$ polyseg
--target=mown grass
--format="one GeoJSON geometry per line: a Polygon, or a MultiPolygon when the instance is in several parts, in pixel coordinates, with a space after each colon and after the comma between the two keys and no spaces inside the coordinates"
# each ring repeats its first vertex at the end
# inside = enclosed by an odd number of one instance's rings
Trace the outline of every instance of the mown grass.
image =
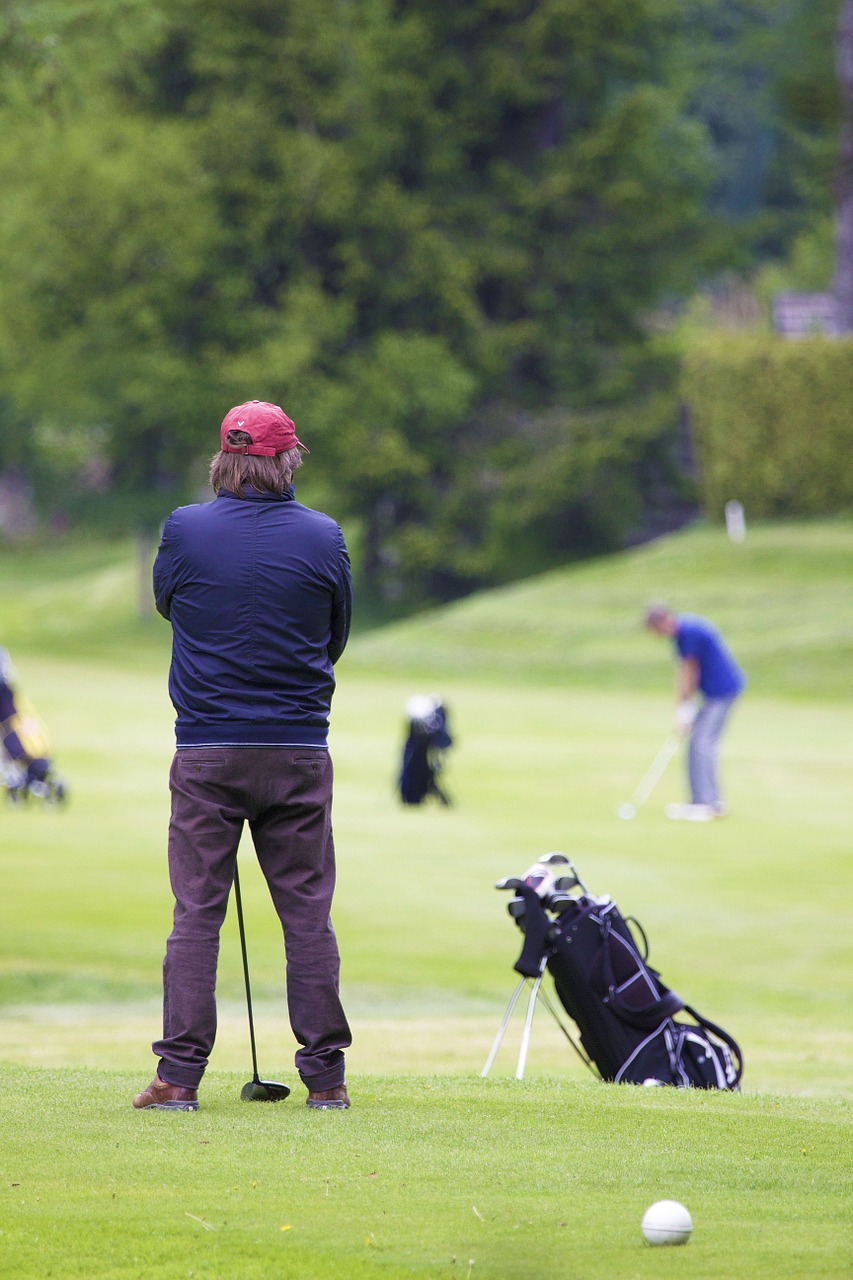
{"type": "MultiPolygon", "coordinates": [[[[726,759],[732,818],[703,828],[666,823],[661,806],[682,793],[681,768],[673,764],[652,804],[632,824],[616,821],[614,808],[632,789],[667,728],[667,701],[537,688],[520,693],[477,685],[448,687],[458,740],[447,775],[456,807],[403,810],[392,792],[406,684],[355,677],[341,685],[335,712],[336,806],[339,882],[334,920],[341,938],[348,1005],[356,1018],[403,1020],[481,1019],[464,1066],[474,1068],[510,988],[519,937],[493,884],[556,847],[570,855],[594,890],[611,892],[649,930],[655,959],[669,981],[708,1013],[766,1045],[766,1060],[750,1045],[748,1081],[756,1088],[847,1089],[836,1067],[850,1046],[844,1009],[850,990],[849,831],[853,802],[847,782],[853,758],[846,707],[751,699],[733,723],[726,759]],[[822,1038],[821,1061],[803,1070],[815,1034],[822,1038]]],[[[30,1006],[156,1001],[170,902],[165,865],[171,715],[160,676],[32,660],[31,673],[56,736],[72,799],[66,812],[8,810],[2,814],[2,870],[7,916],[0,938],[0,987],[8,1015],[23,1016],[15,1043],[29,1042],[39,1062],[50,1029],[31,1026],[30,1006]]],[[[281,999],[281,936],[248,846],[244,877],[254,984],[259,1001],[281,999]]],[[[220,994],[225,1001],[241,1001],[242,975],[233,919],[229,919],[220,966],[220,994]]],[[[421,1065],[440,1070],[446,1041],[434,1065],[412,1046],[421,1065]]],[[[238,1048],[245,1055],[245,1027],[239,1019],[238,1048]]],[[[365,1067],[382,1069],[372,1050],[365,1067]]]]}
{"type": "Polygon", "coordinates": [[[239,1077],[214,1076],[199,1114],[134,1114],[124,1103],[136,1082],[126,1074],[29,1071],[0,1100],[4,1142],[0,1249],[11,1274],[24,1280],[46,1277],[212,1277],[369,1278],[396,1276],[541,1280],[548,1276],[633,1278],[751,1276],[759,1280],[806,1276],[838,1280],[851,1258],[845,1173],[851,1117],[826,1103],[655,1091],[569,1082],[561,1076],[516,1084],[456,1078],[379,1076],[361,1082],[357,1106],[348,1114],[314,1114],[290,1101],[272,1106],[238,1101],[239,1077]],[[695,1236],[683,1250],[651,1250],[641,1241],[640,1218],[650,1201],[672,1195],[689,1204],[695,1236]]]}
{"type": "Polygon", "coordinates": [[[666,600],[677,610],[702,613],[717,621],[747,670],[753,692],[828,698],[853,696],[853,524],[848,521],[755,526],[743,544],[732,544],[720,529],[701,526],[619,555],[477,595],[442,610],[375,632],[355,645],[349,660],[354,668],[417,676],[428,670],[434,677],[524,684],[573,685],[631,691],[661,688],[661,650],[640,628],[643,607],[652,600],[666,600]]]}
{"type": "Polygon", "coordinates": [[[137,1115],[128,1103],[154,1067],[148,1046],[158,1031],[159,970],[170,911],[165,855],[172,714],[165,689],[169,628],[158,619],[136,620],[136,572],[130,548],[87,548],[10,560],[15,587],[0,597],[0,633],[51,730],[72,798],[66,811],[0,811],[0,1064],[0,1276],[103,1276],[468,1277],[845,1276],[851,1269],[849,1128],[853,930],[849,834],[853,812],[851,714],[841,653],[849,639],[849,594],[841,590],[853,527],[833,524],[761,530],[736,549],[708,530],[464,603],[377,635],[356,636],[341,666],[333,719],[339,885],[334,916],[343,955],[343,991],[356,1035],[350,1059],[353,1112],[313,1117],[302,1105],[283,1004],[282,939],[248,846],[241,853],[261,1071],[294,1084],[294,1098],[274,1108],[239,1103],[249,1061],[239,950],[232,916],[222,937],[220,1034],[197,1116],[137,1115]],[[556,847],[571,855],[594,891],[607,892],[644,923],[664,979],[743,1042],[747,1066],[740,1098],[597,1086],[540,1011],[524,1083],[513,1080],[520,1026],[513,1022],[491,1080],[478,1076],[513,983],[519,936],[493,883],[556,847]],[[726,741],[730,819],[689,829],[663,820],[663,803],[682,795],[681,766],[673,764],[648,807],[630,824],[614,818],[668,731],[671,681],[668,651],[637,629],[637,613],[648,593],[721,619],[752,680],[726,741]],[[446,778],[456,806],[404,811],[393,796],[405,697],[436,686],[448,698],[456,739],[446,778]],[[685,1251],[643,1247],[638,1222],[648,1202],[668,1195],[688,1203],[697,1229],[685,1251]],[[767,549],[722,618],[710,562],[761,548],[767,549]],[[792,685],[777,653],[789,643],[802,670],[792,685]],[[605,636],[597,667],[580,641],[605,636]]]}

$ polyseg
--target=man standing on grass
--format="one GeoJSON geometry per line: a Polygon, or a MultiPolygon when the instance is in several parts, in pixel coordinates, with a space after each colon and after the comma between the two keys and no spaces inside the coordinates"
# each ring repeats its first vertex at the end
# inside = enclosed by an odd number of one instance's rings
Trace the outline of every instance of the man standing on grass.
{"type": "Polygon", "coordinates": [[[666,815],[675,820],[708,821],[725,814],[719,787],[718,758],[721,735],[735,701],[745,687],[745,677],[716,627],[707,620],[697,615],[673,613],[666,605],[654,604],[646,610],[644,621],[649,630],[672,639],[678,656],[675,727],[677,731],[690,737],[688,753],[688,777],[692,802],[667,806],[666,815]],[[701,705],[697,706],[696,693],[702,694],[701,705]]]}
{"type": "Polygon", "coordinates": [[[293,423],[279,406],[255,400],[232,409],[221,424],[221,449],[212,460],[210,475],[215,501],[177,509],[166,521],[153,572],[157,609],[172,623],[173,643],[169,687],[176,713],[176,750],[170,774],[171,806],[168,852],[175,915],[163,968],[164,998],[163,1037],[151,1047],[160,1060],[154,1080],[132,1103],[139,1109],[194,1110],[216,1032],[215,987],[220,930],[225,917],[243,825],[248,822],[257,856],[285,934],[288,1015],[299,1046],[294,1058],[312,1109],[348,1108],[344,1053],[352,1039],[339,996],[339,954],[330,916],[335,879],[335,857],[331,823],[332,765],[327,747],[328,713],[335,684],[333,668],[348,640],[352,599],[349,559],[342,532],[332,519],[295,502],[291,476],[303,459],[293,423]]]}

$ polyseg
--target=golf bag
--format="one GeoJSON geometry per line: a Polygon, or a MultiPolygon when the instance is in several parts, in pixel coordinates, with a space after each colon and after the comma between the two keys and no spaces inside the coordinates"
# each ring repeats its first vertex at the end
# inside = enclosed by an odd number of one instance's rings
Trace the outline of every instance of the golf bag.
{"type": "Polygon", "coordinates": [[[740,1047],[728,1033],[683,1002],[648,964],[648,943],[639,923],[625,918],[608,896],[595,897],[584,887],[571,863],[561,854],[550,854],[520,879],[501,880],[497,887],[516,891],[508,910],[524,933],[524,944],[515,968],[523,977],[540,978],[545,968],[551,973],[560,1002],[579,1030],[582,1056],[603,1080],[626,1083],[737,1090],[744,1066],[740,1047]],[[679,1013],[686,1013],[691,1021],[676,1020],[679,1013]]]}
{"type": "Polygon", "coordinates": [[[431,696],[415,696],[407,702],[408,732],[404,745],[398,786],[402,802],[407,805],[421,805],[430,795],[446,806],[452,802],[437,780],[443,767],[445,751],[453,744],[448,728],[446,708],[438,698],[431,696]]]}

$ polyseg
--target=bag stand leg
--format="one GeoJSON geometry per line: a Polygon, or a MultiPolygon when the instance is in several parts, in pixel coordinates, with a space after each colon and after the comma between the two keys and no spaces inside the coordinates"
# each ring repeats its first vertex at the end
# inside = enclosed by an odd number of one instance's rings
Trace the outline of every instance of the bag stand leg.
{"type": "Polygon", "coordinates": [[[484,1078],[488,1076],[498,1051],[514,1008],[520,995],[528,980],[523,977],[519,982],[511,997],[488,1058],[481,1072],[481,1077],[484,1078]]]}
{"type": "Polygon", "coordinates": [[[529,1000],[521,1044],[516,1074],[516,1079],[520,1081],[523,1077],[529,1045],[535,1006],[547,960],[543,957],[539,973],[533,983],[529,1000]]]}
{"type": "MultiPolygon", "coordinates": [[[[530,1038],[534,1008],[540,989],[547,959],[543,957],[539,973],[533,981],[527,1009],[516,1075],[516,1079],[523,1079],[530,1038]]],[[[523,976],[512,994],[489,1055],[481,1073],[482,1078],[487,1077],[492,1067],[512,1014],[519,997],[530,979],[523,976]]]]}

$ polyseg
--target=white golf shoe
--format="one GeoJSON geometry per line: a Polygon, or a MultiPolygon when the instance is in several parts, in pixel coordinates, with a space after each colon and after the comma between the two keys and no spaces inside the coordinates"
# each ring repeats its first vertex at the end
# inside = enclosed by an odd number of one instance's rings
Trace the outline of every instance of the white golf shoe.
{"type": "Polygon", "coordinates": [[[718,816],[714,806],[703,804],[680,804],[676,803],[667,805],[665,809],[666,818],[676,821],[705,822],[714,820],[718,816]]]}

